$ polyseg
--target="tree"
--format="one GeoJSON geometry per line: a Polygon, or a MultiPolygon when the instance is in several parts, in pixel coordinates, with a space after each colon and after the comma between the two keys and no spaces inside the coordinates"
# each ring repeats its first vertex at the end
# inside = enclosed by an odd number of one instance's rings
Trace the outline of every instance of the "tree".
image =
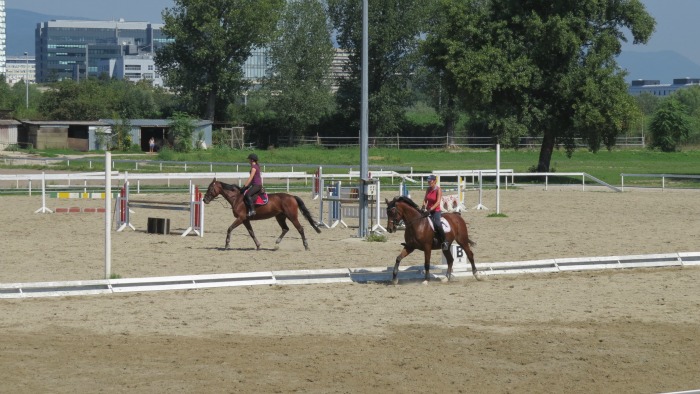
{"type": "Polygon", "coordinates": [[[327,23],[325,10],[319,0],[297,0],[288,2],[287,6],[278,26],[278,39],[272,44],[270,54],[272,63],[271,70],[272,77],[266,83],[268,90],[273,93],[268,103],[269,107],[276,113],[276,118],[281,130],[286,130],[290,141],[296,136],[301,134],[333,110],[330,69],[333,61],[334,53],[330,27],[327,23]]]}
{"type": "Polygon", "coordinates": [[[627,39],[623,29],[629,29],[635,43],[645,43],[653,32],[655,23],[639,0],[617,1],[582,0],[566,2],[553,2],[549,0],[440,0],[430,26],[425,40],[439,48],[430,55],[431,64],[453,80],[460,98],[466,107],[486,120],[489,128],[502,144],[516,146],[520,137],[529,134],[543,137],[537,169],[543,173],[549,170],[552,152],[557,144],[564,144],[569,157],[575,149],[574,138],[582,138],[595,153],[603,143],[608,148],[613,146],[617,135],[623,131],[631,121],[634,102],[628,94],[623,72],[616,66],[615,57],[621,52],[621,42],[627,39]]]}
{"type": "Polygon", "coordinates": [[[651,127],[651,132],[653,137],[651,147],[660,149],[665,152],[675,152],[683,139],[689,136],[691,127],[690,122],[686,114],[686,109],[682,103],[674,97],[663,100],[659,108],[652,118],[651,127]]]}
{"type": "Polygon", "coordinates": [[[193,135],[195,128],[194,119],[185,113],[177,112],[170,118],[170,129],[173,135],[174,145],[174,150],[178,152],[188,152],[191,150],[193,141],[193,135]]]}
{"type": "Polygon", "coordinates": [[[168,86],[198,106],[197,110],[205,119],[214,120],[216,112],[223,113],[245,84],[243,80],[242,65],[249,58],[254,47],[263,47],[269,44],[285,0],[174,0],[174,7],[165,9],[163,13],[164,26],[162,31],[173,40],[157,51],[156,63],[168,86]]]}
{"type": "MultiPolygon", "coordinates": [[[[393,1],[373,0],[369,2],[368,15],[369,23],[368,30],[369,40],[368,44],[369,130],[370,135],[392,135],[398,132],[403,121],[405,108],[411,103],[410,82],[418,60],[417,50],[421,32],[426,1],[420,0],[399,0],[393,1]]],[[[349,52],[348,77],[340,82],[337,100],[344,117],[358,128],[361,110],[361,94],[362,2],[354,0],[328,0],[330,17],[337,32],[337,41],[341,48],[349,52]]]]}

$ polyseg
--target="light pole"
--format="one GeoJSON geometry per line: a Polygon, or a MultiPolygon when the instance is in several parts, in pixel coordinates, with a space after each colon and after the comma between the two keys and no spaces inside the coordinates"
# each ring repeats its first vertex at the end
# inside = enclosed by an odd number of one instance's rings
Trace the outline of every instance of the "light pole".
{"type": "Polygon", "coordinates": [[[28,52],[24,52],[26,62],[25,69],[25,77],[26,97],[26,107],[28,110],[29,98],[29,75],[28,56],[28,52]]]}

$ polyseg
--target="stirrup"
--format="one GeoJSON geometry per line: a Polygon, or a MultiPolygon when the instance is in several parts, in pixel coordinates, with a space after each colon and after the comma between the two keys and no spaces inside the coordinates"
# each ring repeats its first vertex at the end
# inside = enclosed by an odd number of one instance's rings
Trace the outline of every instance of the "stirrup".
{"type": "Polygon", "coordinates": [[[443,242],[441,246],[443,251],[445,251],[449,250],[449,243],[447,242],[443,242]]]}
{"type": "Polygon", "coordinates": [[[247,213],[247,216],[250,217],[255,216],[256,212],[254,209],[249,209],[247,213]]]}

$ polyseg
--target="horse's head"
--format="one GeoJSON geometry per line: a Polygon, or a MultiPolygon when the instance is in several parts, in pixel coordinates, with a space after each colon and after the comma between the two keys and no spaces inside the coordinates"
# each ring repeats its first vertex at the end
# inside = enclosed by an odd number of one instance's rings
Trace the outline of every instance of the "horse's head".
{"type": "Polygon", "coordinates": [[[415,215],[420,215],[419,207],[410,199],[404,196],[394,197],[392,201],[385,199],[387,206],[386,210],[388,219],[387,226],[387,231],[391,233],[395,232],[398,225],[402,222],[406,223],[406,220],[410,220],[411,217],[415,215]]]}
{"type": "Polygon", "coordinates": [[[391,201],[385,198],[385,201],[387,205],[386,211],[388,220],[386,229],[387,228],[388,233],[392,233],[396,231],[396,227],[400,220],[399,218],[400,216],[396,208],[396,197],[391,201]]]}
{"type": "Polygon", "coordinates": [[[222,191],[221,183],[214,178],[213,180],[208,187],[208,188],[204,196],[202,201],[206,204],[207,204],[219,195],[222,191]]]}

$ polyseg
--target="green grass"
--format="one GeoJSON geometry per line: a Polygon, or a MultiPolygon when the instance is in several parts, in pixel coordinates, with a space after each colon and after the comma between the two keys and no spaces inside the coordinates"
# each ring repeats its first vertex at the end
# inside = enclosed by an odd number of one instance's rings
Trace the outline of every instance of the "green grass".
{"type": "MultiPolygon", "coordinates": [[[[673,153],[665,153],[642,149],[624,149],[594,153],[585,150],[576,151],[570,159],[562,149],[552,153],[551,172],[585,172],[610,184],[620,185],[621,173],[652,174],[673,174],[700,175],[700,149],[673,153]]],[[[400,172],[416,172],[421,173],[440,170],[496,169],[496,154],[494,150],[440,150],[436,149],[414,150],[382,148],[370,148],[367,153],[370,170],[396,170],[400,172]]],[[[310,147],[284,148],[256,151],[267,171],[290,171],[293,165],[295,171],[313,172],[318,165],[324,166],[324,173],[347,172],[347,168],[333,168],[332,166],[347,166],[358,171],[360,164],[360,148],[332,148],[310,147]]],[[[213,171],[247,171],[246,157],[251,152],[219,148],[184,153],[165,151],[157,155],[139,154],[125,155],[114,153],[111,159],[150,160],[188,162],[219,163],[213,167],[213,171]]],[[[503,149],[501,153],[501,169],[511,169],[515,172],[528,172],[538,163],[539,149],[521,150],[503,149]]],[[[50,166],[57,169],[69,169],[75,171],[99,171],[104,164],[98,158],[93,158],[93,167],[89,168],[87,162],[72,160],[70,166],[50,166]]],[[[199,166],[188,166],[187,172],[208,172],[210,167],[206,164],[199,166]]],[[[132,163],[117,163],[117,171],[136,171],[132,163]]],[[[139,165],[139,170],[150,172],[159,171],[159,167],[139,165]]],[[[182,165],[174,165],[162,171],[183,172],[182,165]]],[[[660,185],[661,180],[636,181],[630,177],[630,182],[647,182],[660,185]]],[[[49,151],[46,156],[56,157],[57,151],[49,151]]],[[[42,166],[31,166],[40,170],[42,166]]],[[[570,182],[581,182],[578,178],[570,182]]]]}

